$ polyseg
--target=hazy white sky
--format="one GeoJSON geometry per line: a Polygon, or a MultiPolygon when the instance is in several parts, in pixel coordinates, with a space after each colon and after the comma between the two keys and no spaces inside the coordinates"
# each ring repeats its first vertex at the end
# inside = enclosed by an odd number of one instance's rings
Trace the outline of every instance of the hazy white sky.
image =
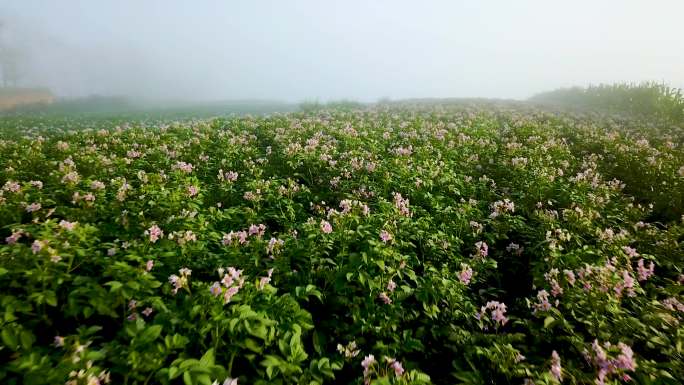
{"type": "Polygon", "coordinates": [[[564,1],[542,0],[413,1],[383,0],[202,1],[142,0],[96,1],[0,0],[0,18],[6,23],[6,40],[25,48],[24,85],[47,85],[60,95],[114,94],[140,97],[201,100],[261,98],[286,100],[350,98],[367,101],[381,98],[482,96],[487,97],[525,98],[538,91],[565,86],[603,82],[656,80],[684,88],[684,0],[582,0],[564,1]]]}

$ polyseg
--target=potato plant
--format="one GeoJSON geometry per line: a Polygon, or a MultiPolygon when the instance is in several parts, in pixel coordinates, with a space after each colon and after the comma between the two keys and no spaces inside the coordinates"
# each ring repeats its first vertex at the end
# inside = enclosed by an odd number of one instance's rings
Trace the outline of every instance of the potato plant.
{"type": "Polygon", "coordinates": [[[597,115],[551,113],[520,105],[406,104],[344,109],[320,109],[283,115],[170,121],[80,118],[5,118],[0,124],[0,383],[7,384],[411,384],[678,384],[684,376],[684,272],[684,134],[680,126],[597,115]]]}

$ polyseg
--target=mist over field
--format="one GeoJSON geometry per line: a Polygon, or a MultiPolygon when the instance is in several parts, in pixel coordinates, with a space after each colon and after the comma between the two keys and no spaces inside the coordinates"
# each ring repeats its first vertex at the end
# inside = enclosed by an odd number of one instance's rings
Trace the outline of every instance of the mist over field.
{"type": "Polygon", "coordinates": [[[76,1],[0,0],[1,41],[17,59],[16,85],[24,87],[48,87],[57,97],[81,97],[94,94],[123,96],[138,99],[200,101],[238,99],[274,99],[286,101],[348,99],[371,102],[380,98],[459,97],[526,98],[538,92],[559,87],[628,81],[659,81],[677,87],[684,87],[684,22],[684,1],[575,1],[571,2],[523,1],[454,2],[450,1],[354,1],[334,2],[308,1],[122,1],[110,2],[76,1]]]}

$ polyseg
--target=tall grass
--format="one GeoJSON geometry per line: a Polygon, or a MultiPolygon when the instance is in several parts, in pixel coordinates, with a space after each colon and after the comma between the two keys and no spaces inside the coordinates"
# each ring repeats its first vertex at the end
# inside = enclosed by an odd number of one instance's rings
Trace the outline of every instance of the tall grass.
{"type": "Polygon", "coordinates": [[[336,100],[330,101],[326,103],[321,103],[317,101],[305,101],[299,104],[299,110],[306,113],[315,112],[323,110],[353,111],[363,109],[366,105],[362,103],[352,100],[342,99],[340,100],[336,100]]]}
{"type": "Polygon", "coordinates": [[[656,118],[675,123],[684,123],[684,95],[681,89],[674,88],[662,83],[652,82],[637,83],[604,84],[594,85],[584,88],[580,87],[564,88],[535,95],[528,100],[536,103],[576,108],[598,110],[617,113],[628,113],[647,117],[656,118]]]}

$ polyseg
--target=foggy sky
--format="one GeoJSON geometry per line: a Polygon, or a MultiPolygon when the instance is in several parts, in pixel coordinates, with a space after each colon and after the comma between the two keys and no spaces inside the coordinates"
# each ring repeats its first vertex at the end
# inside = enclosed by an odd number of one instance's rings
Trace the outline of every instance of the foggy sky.
{"type": "Polygon", "coordinates": [[[0,0],[0,18],[7,24],[7,43],[20,46],[25,53],[22,85],[50,87],[57,95],[72,97],[94,94],[121,95],[151,99],[220,100],[233,99],[325,100],[347,98],[371,102],[382,97],[480,97],[525,98],[537,92],[559,87],[604,82],[653,80],[684,88],[684,1],[575,0],[571,1],[534,0],[412,1],[384,0],[201,1],[141,0],[97,1],[0,0]]]}

